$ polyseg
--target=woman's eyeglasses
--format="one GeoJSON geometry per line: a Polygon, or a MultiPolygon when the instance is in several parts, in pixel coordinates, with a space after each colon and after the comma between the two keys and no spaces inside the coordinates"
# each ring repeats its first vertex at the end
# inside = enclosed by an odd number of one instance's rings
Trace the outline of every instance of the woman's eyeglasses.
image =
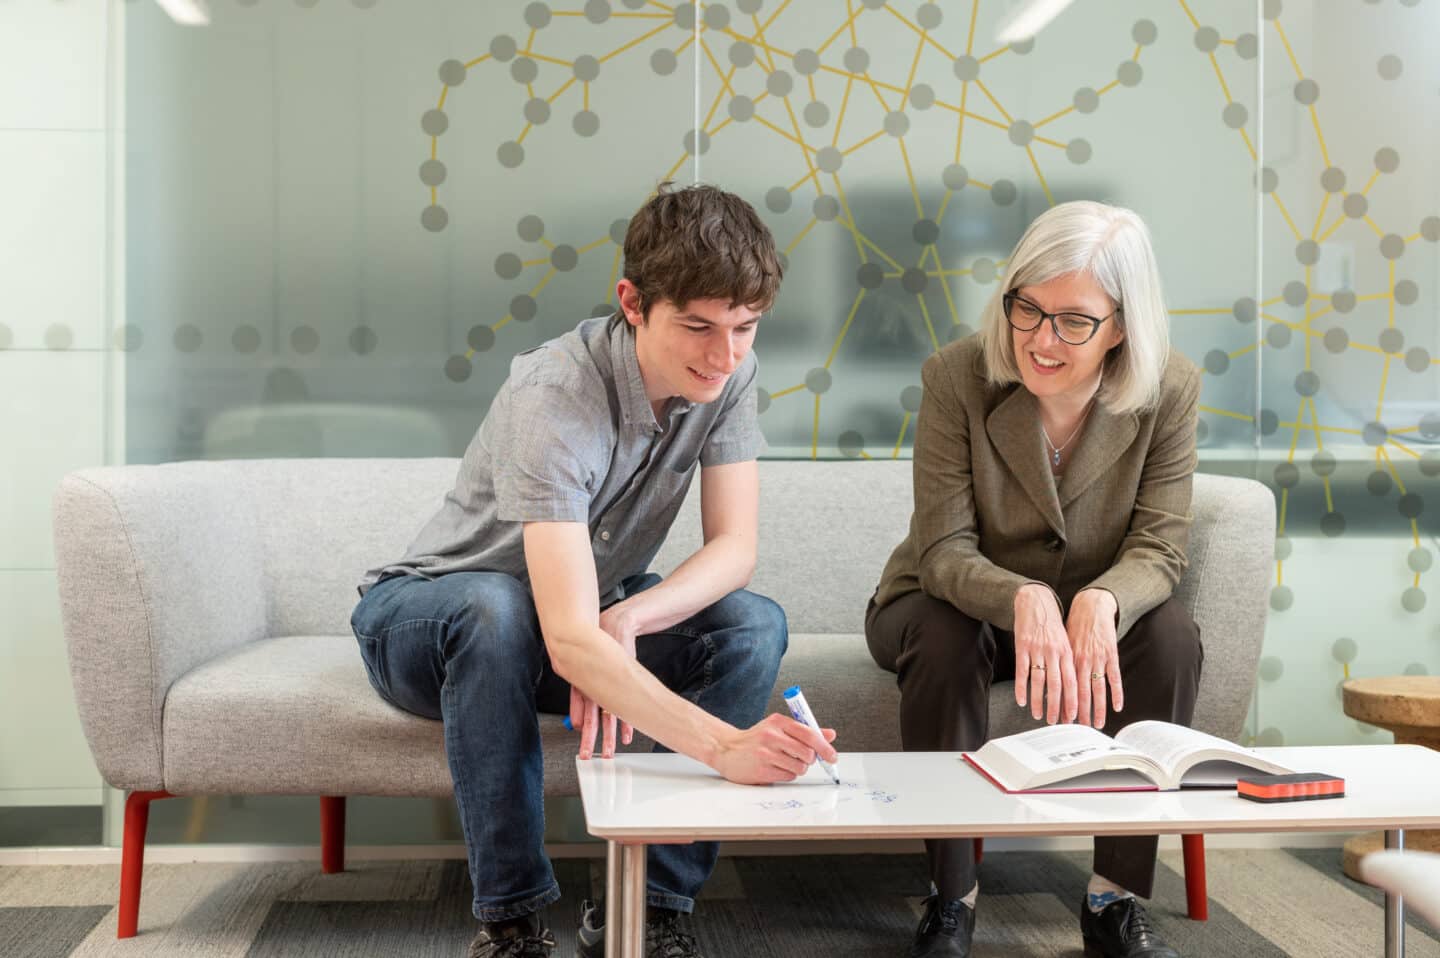
{"type": "Polygon", "coordinates": [[[1083,345],[1093,338],[1102,323],[1122,311],[1118,308],[1105,317],[1098,318],[1075,312],[1047,313],[1038,305],[1020,296],[1015,292],[1004,294],[1002,298],[1005,315],[1009,323],[1014,329],[1027,332],[1036,329],[1045,320],[1049,320],[1056,335],[1061,341],[1071,345],[1083,345]]]}

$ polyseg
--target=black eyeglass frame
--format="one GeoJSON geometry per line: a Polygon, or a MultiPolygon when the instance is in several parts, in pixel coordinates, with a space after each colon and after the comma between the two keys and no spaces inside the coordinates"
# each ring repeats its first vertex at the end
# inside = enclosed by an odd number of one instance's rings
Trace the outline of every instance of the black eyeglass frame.
{"type": "Polygon", "coordinates": [[[1069,345],[1079,346],[1087,343],[1092,339],[1104,322],[1123,312],[1122,308],[1118,307],[1104,317],[1094,317],[1087,314],[1071,311],[1048,313],[1037,304],[1021,296],[1016,292],[1012,291],[1002,296],[1003,311],[1009,325],[1014,329],[1027,332],[1035,330],[1045,321],[1049,319],[1053,331],[1058,339],[1069,345]],[[1091,329],[1088,336],[1076,343],[1060,332],[1057,321],[1059,316],[1072,316],[1091,322],[1091,329]],[[1031,326],[1023,326],[1016,323],[1012,317],[1013,306],[1017,301],[1034,309],[1039,315],[1039,319],[1031,326]]]}

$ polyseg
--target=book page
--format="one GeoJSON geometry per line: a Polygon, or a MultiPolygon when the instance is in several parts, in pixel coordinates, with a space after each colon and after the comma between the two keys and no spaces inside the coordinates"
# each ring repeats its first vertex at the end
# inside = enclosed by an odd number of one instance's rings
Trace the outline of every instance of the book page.
{"type": "Polygon", "coordinates": [[[1003,748],[1008,755],[1032,774],[1042,774],[1097,759],[1126,756],[1142,757],[1137,749],[1119,744],[1101,732],[1086,726],[1071,724],[1059,724],[993,740],[988,744],[1003,748]]]}
{"type": "Polygon", "coordinates": [[[1232,789],[1236,787],[1238,776],[1255,773],[1255,769],[1233,761],[1217,760],[1201,761],[1186,771],[1181,784],[1188,788],[1227,788],[1232,789]]]}
{"type": "Polygon", "coordinates": [[[1044,786],[1039,786],[1023,790],[1025,794],[1057,794],[1094,791],[1098,792],[1121,791],[1156,791],[1157,783],[1138,769],[1111,769],[1078,774],[1044,786]]]}
{"type": "Polygon", "coordinates": [[[1231,756],[1238,762],[1262,766],[1270,764],[1245,748],[1212,735],[1172,723],[1160,721],[1142,721],[1126,727],[1116,734],[1116,740],[1149,756],[1169,773],[1173,775],[1186,764],[1187,759],[1203,750],[1217,757],[1221,755],[1231,756]]]}

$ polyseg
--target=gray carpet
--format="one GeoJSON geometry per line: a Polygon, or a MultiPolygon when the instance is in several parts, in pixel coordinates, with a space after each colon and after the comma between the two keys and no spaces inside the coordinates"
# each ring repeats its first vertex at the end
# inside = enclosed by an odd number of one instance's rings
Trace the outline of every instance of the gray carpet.
{"type": "MultiPolygon", "coordinates": [[[[0,869],[0,956],[34,958],[161,955],[307,958],[311,956],[462,956],[473,930],[468,879],[461,861],[359,862],[345,875],[321,876],[315,863],[154,865],[147,867],[139,938],[115,941],[113,904],[119,870],[114,866],[27,866],[0,869]]],[[[723,858],[699,905],[694,930],[708,958],[786,958],[833,955],[896,958],[904,953],[927,885],[923,859],[912,854],[723,858]]],[[[1209,851],[1210,921],[1199,923],[1186,919],[1178,853],[1163,853],[1151,910],[1162,933],[1186,956],[1262,958],[1291,955],[1344,957],[1381,954],[1383,910],[1379,893],[1340,874],[1338,849],[1209,851]]],[[[1088,855],[1011,852],[985,856],[974,958],[1021,955],[1078,957],[1081,953],[1075,913],[1089,872],[1088,855]]],[[[604,863],[592,860],[561,860],[555,866],[565,896],[546,916],[560,944],[556,955],[570,958],[580,899],[600,893],[604,863]]],[[[1440,934],[1412,917],[1406,951],[1413,958],[1440,958],[1440,934]]]]}
{"type": "Polygon", "coordinates": [[[30,907],[0,908],[0,954],[10,958],[49,958],[56,955],[69,955],[111,910],[106,906],[36,906],[30,907]]]}

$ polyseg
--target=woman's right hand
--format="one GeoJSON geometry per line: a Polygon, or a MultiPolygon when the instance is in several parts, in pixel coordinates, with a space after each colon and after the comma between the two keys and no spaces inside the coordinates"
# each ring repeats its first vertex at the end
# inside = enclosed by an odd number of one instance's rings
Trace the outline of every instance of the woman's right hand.
{"type": "Polygon", "coordinates": [[[1033,719],[1040,719],[1043,711],[1047,724],[1054,724],[1063,717],[1066,722],[1073,722],[1076,717],[1078,696],[1072,648],[1061,612],[1053,592],[1041,584],[1031,583],[1021,587],[1016,593],[1014,601],[1015,692],[1017,705],[1024,708],[1028,701],[1033,719]]]}

